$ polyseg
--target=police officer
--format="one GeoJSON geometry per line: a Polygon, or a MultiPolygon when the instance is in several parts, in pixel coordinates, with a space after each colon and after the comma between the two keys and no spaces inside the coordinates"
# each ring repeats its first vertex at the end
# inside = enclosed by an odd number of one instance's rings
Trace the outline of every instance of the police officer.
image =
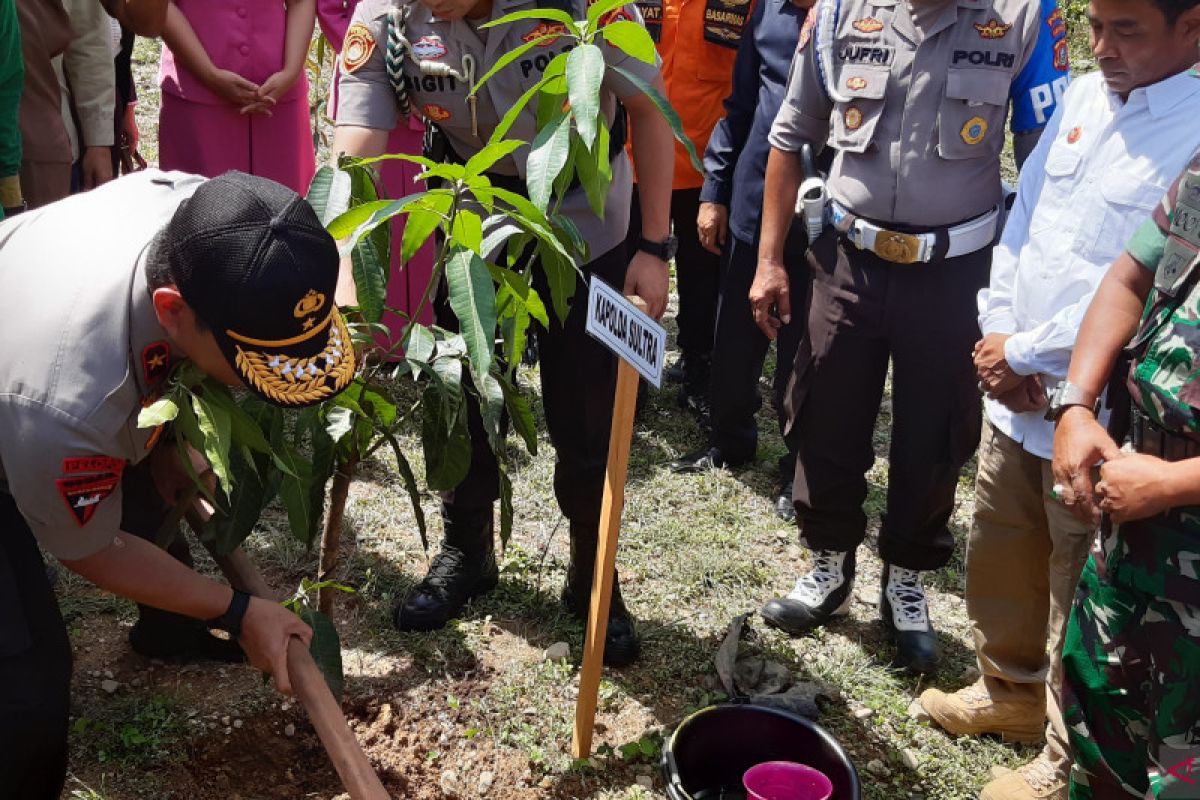
{"type": "MultiPolygon", "coordinates": [[[[1195,365],[1200,349],[1196,313],[1200,297],[1200,155],[1195,157],[1105,276],[1081,324],[1067,378],[1056,393],[1051,410],[1057,419],[1053,467],[1060,499],[1091,525],[1103,519],[1101,538],[1083,570],[1070,619],[1063,653],[1064,717],[1074,755],[1070,792],[1071,798],[1194,797],[1200,734],[1200,547],[1200,406],[1195,365]],[[1136,453],[1124,453],[1096,420],[1101,396],[1126,343],[1134,364],[1115,384],[1127,383],[1133,398],[1131,438],[1136,453]],[[1092,484],[1093,469],[1100,463],[1098,483],[1092,484]]],[[[1196,16],[1185,10],[1188,28],[1195,32],[1196,16]]]]}
{"type": "MultiPolygon", "coordinates": [[[[342,51],[343,72],[333,151],[368,157],[382,153],[399,113],[422,113],[437,137],[431,152],[447,160],[464,161],[483,147],[501,115],[538,81],[550,60],[570,45],[566,38],[548,42],[498,71],[469,103],[467,93],[498,56],[557,28],[542,20],[524,20],[496,28],[480,27],[489,20],[533,6],[531,0],[365,0],[357,8],[342,51]],[[384,59],[390,31],[403,36],[412,46],[403,59],[384,59]]],[[[601,106],[615,132],[611,149],[613,178],[602,221],[591,212],[581,187],[569,190],[560,208],[578,226],[594,257],[582,269],[645,299],[655,318],[665,310],[669,259],[676,244],[667,227],[672,163],[670,129],[650,100],[610,70],[602,81],[601,106]],[[630,261],[623,245],[629,222],[631,168],[623,149],[618,98],[630,114],[634,156],[640,164],[642,247],[630,261]]],[[[584,332],[586,283],[580,280],[569,318],[538,338],[542,388],[548,428],[557,452],[554,483],[557,502],[570,523],[571,557],[562,601],[573,614],[585,619],[593,569],[615,373],[613,356],[584,332]]],[[[493,504],[499,493],[496,461],[484,437],[476,409],[472,409],[473,464],[462,483],[443,498],[444,540],[425,577],[396,609],[395,624],[402,630],[429,630],[443,627],[468,600],[495,587],[499,577],[493,550],[493,504]]],[[[633,620],[615,589],[606,636],[605,661],[612,665],[626,664],[637,658],[638,642],[633,620]]],[[[528,149],[523,148],[493,167],[492,181],[523,192],[528,149]]],[[[604,58],[662,87],[657,69],[604,44],[604,58]]],[[[508,136],[532,142],[537,128],[533,105],[523,108],[508,136]]],[[[582,0],[567,9],[579,20],[587,11],[582,0]]],[[[535,288],[547,293],[540,270],[535,270],[535,288]]],[[[630,5],[616,12],[637,20],[637,10],[630,5]]],[[[444,305],[438,312],[442,324],[454,323],[444,305]]]]}
{"type": "Polygon", "coordinates": [[[750,294],[755,320],[769,337],[803,310],[790,307],[782,250],[802,173],[795,153],[806,143],[835,150],[828,182],[832,223],[809,249],[814,282],[806,335],[795,363],[789,401],[788,436],[798,451],[794,497],[804,540],[815,560],[791,593],[764,606],[766,620],[796,634],[847,609],[855,571],[855,551],[866,533],[867,472],[874,462],[873,429],[891,363],[893,428],[890,448],[887,505],[878,539],[884,564],[881,615],[897,642],[897,664],[922,672],[933,670],[938,654],[919,572],[943,566],[955,546],[947,523],[953,507],[957,476],[980,436],[980,400],[970,354],[978,335],[975,295],[988,281],[990,246],[998,233],[1001,198],[1000,157],[1010,101],[1018,160],[1030,150],[1067,81],[1064,31],[1051,31],[1052,0],[825,0],[820,1],[805,24],[785,101],[772,129],[758,269],[750,294]]]}
{"type": "Polygon", "coordinates": [[[188,358],[215,380],[246,387],[275,404],[296,407],[331,397],[353,378],[354,359],[344,324],[334,304],[338,265],[336,246],[301,197],[265,179],[233,173],[210,181],[188,175],[148,170],[0,224],[0,400],[0,753],[0,787],[5,798],[57,799],[65,781],[71,647],[38,547],[84,578],[123,597],[224,628],[236,637],[254,666],[273,673],[280,691],[290,692],[285,655],[290,636],[311,639],[310,629],[286,608],[202,577],[131,530],[152,511],[160,522],[190,479],[167,432],[137,427],[139,411],[160,394],[173,361],[188,358]]]}

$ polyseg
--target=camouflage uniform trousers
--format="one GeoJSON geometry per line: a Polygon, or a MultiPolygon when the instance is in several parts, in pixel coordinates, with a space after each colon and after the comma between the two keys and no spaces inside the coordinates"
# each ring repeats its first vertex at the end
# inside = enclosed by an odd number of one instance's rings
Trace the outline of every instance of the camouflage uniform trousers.
{"type": "Polygon", "coordinates": [[[1200,798],[1200,573],[1200,509],[1189,508],[1124,525],[1105,537],[1089,559],[1078,585],[1063,652],[1064,716],[1075,758],[1070,781],[1070,800],[1108,800],[1112,798],[1200,798]]]}

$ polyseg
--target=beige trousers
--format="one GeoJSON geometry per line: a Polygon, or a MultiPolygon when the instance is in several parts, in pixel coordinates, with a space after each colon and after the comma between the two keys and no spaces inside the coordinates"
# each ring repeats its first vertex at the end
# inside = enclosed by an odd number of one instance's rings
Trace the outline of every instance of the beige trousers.
{"type": "Polygon", "coordinates": [[[1061,651],[1075,588],[1096,530],[1073,516],[1065,506],[1049,497],[1054,481],[1050,462],[1032,454],[985,420],[978,456],[975,514],[967,548],[966,601],[983,681],[993,700],[1045,702],[1048,719],[1045,754],[1065,778],[1071,762],[1067,735],[1061,713],[1061,651]]]}

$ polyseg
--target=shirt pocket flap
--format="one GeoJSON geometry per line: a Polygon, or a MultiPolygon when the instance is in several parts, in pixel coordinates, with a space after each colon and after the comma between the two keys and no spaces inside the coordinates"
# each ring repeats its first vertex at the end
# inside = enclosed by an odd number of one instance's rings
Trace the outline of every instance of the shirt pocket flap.
{"type": "Polygon", "coordinates": [[[1057,147],[1053,147],[1048,155],[1045,166],[1046,173],[1053,177],[1062,177],[1074,174],[1078,167],[1081,159],[1080,153],[1076,149],[1057,147]]]}
{"type": "Polygon", "coordinates": [[[984,103],[997,106],[1005,106],[1008,100],[1012,79],[1008,73],[996,70],[982,69],[952,69],[948,71],[946,94],[950,98],[967,101],[969,105],[984,103]]]}
{"type": "Polygon", "coordinates": [[[1160,186],[1153,182],[1139,179],[1122,172],[1109,170],[1102,179],[1100,188],[1105,200],[1113,204],[1136,208],[1151,212],[1166,193],[1166,187],[1160,186]]]}
{"type": "Polygon", "coordinates": [[[846,65],[839,71],[837,91],[850,99],[866,99],[877,100],[884,97],[891,68],[885,67],[874,67],[859,65],[846,65]]]}

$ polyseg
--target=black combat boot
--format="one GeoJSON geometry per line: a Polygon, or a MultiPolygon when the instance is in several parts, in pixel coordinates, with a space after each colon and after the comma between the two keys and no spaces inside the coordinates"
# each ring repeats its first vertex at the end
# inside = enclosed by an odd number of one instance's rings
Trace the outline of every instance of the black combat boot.
{"type": "MultiPolygon", "coordinates": [[[[597,533],[594,528],[584,528],[571,524],[571,550],[566,582],[561,598],[564,606],[573,616],[586,623],[589,609],[596,552],[597,533]]],[[[636,660],[640,652],[640,643],[637,635],[635,620],[624,605],[619,584],[619,576],[614,572],[613,589],[608,618],[603,659],[604,664],[615,667],[628,666],[636,660]]]]}
{"type": "Polygon", "coordinates": [[[455,618],[468,601],[495,588],[498,582],[498,569],[494,554],[492,517],[490,508],[486,515],[466,522],[445,519],[445,534],[440,551],[434,558],[425,579],[413,587],[394,613],[394,624],[401,631],[429,631],[443,628],[451,618],[455,618]]]}
{"type": "Polygon", "coordinates": [[[707,431],[711,423],[711,409],[709,397],[710,379],[710,356],[687,355],[685,361],[684,378],[678,391],[677,400],[680,407],[694,416],[702,429],[707,431]]]}

